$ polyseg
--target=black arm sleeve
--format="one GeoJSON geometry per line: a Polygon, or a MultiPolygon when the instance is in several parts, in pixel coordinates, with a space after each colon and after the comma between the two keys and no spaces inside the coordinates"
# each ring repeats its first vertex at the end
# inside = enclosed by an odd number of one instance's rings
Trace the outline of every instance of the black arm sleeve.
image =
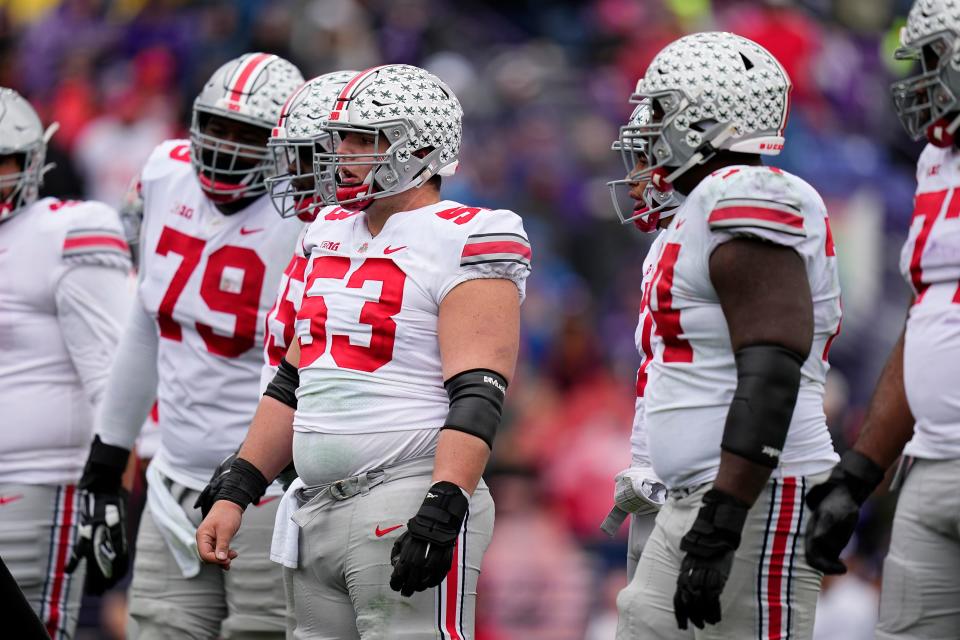
{"type": "Polygon", "coordinates": [[[779,345],[751,345],[735,351],[738,379],[738,384],[727,417],[721,446],[723,450],[739,455],[759,465],[776,469],[788,432],[798,395],[804,358],[795,352],[779,345]]]}
{"type": "Polygon", "coordinates": [[[271,397],[292,408],[297,409],[297,401],[296,392],[299,385],[299,370],[291,364],[285,359],[281,359],[276,375],[267,386],[263,395],[271,397]]]}

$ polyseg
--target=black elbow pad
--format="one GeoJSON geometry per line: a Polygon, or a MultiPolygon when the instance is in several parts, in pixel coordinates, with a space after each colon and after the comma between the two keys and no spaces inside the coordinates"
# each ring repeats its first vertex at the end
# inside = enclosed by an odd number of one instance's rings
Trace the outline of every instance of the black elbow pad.
{"type": "Polygon", "coordinates": [[[779,345],[752,345],[735,351],[738,383],[727,417],[721,445],[723,450],[736,454],[762,466],[777,468],[788,432],[798,395],[804,358],[795,352],[779,345]]]}
{"type": "Polygon", "coordinates": [[[294,409],[297,409],[297,401],[296,392],[299,385],[299,373],[298,368],[289,363],[286,359],[281,359],[276,375],[267,386],[263,395],[271,397],[294,409]]]}
{"type": "Polygon", "coordinates": [[[507,383],[506,379],[498,373],[487,369],[474,369],[459,373],[444,383],[450,400],[449,411],[443,429],[452,429],[471,434],[483,440],[492,449],[494,437],[500,422],[507,383]]]}

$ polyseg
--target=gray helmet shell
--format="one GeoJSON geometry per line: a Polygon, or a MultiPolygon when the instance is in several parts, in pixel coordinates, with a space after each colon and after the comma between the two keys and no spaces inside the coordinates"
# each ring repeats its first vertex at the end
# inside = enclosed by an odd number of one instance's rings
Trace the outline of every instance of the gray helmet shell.
{"type": "Polygon", "coordinates": [[[13,89],[0,87],[0,156],[23,155],[23,162],[21,171],[0,176],[0,193],[8,192],[6,197],[0,197],[0,222],[11,217],[37,200],[44,173],[53,166],[46,166],[45,161],[47,142],[59,126],[54,124],[45,130],[38,115],[29,102],[13,89]]]}

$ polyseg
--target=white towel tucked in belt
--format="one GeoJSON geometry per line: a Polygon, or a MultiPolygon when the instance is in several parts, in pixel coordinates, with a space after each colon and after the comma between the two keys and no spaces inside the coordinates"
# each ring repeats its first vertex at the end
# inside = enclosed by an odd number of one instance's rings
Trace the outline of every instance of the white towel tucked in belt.
{"type": "Polygon", "coordinates": [[[147,501],[156,525],[185,578],[191,578],[199,574],[201,567],[196,541],[196,529],[180,505],[167,488],[164,477],[154,464],[150,464],[146,472],[148,484],[147,501]]]}
{"type": "Polygon", "coordinates": [[[291,517],[300,507],[295,492],[306,485],[298,476],[292,483],[281,499],[277,511],[271,546],[270,559],[275,562],[292,569],[297,569],[299,564],[299,541],[300,527],[292,521],[291,517]]]}

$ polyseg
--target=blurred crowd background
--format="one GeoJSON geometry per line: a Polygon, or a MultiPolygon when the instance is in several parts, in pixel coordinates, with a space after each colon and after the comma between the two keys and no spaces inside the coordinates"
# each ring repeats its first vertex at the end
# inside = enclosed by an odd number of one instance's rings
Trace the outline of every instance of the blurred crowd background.
{"type": "MultiPolygon", "coordinates": [[[[399,62],[424,66],[443,78],[460,97],[465,113],[461,171],[444,184],[445,196],[471,204],[513,209],[522,215],[536,254],[524,314],[522,360],[488,478],[498,505],[496,531],[482,574],[478,637],[484,640],[612,640],[616,622],[615,595],[625,582],[625,533],[611,541],[597,527],[611,505],[614,474],[628,465],[637,352],[632,341],[640,298],[641,263],[651,238],[616,222],[605,183],[624,172],[610,145],[632,108],[626,100],[656,51],[685,32],[721,29],[748,36],[769,49],[785,65],[795,84],[786,148],[773,163],[808,180],[826,197],[840,258],[845,310],[842,332],[833,349],[826,411],[836,446],[842,452],[855,438],[874,382],[902,324],[909,295],[896,267],[909,222],[918,145],[907,140],[892,110],[887,86],[906,71],[892,56],[910,0],[725,1],[721,0],[509,0],[250,0],[195,2],[180,0],[5,0],[0,3],[0,84],[17,88],[34,103],[45,122],[60,121],[50,154],[59,166],[47,183],[48,194],[98,199],[116,205],[155,143],[185,133],[193,97],[215,67],[248,50],[278,53],[296,63],[308,78],[328,71],[399,62]]],[[[872,638],[881,563],[886,550],[894,498],[882,495],[870,501],[849,554],[852,573],[826,583],[818,616],[816,640],[872,638]]],[[[122,638],[123,592],[87,603],[82,638],[122,638]]]]}

